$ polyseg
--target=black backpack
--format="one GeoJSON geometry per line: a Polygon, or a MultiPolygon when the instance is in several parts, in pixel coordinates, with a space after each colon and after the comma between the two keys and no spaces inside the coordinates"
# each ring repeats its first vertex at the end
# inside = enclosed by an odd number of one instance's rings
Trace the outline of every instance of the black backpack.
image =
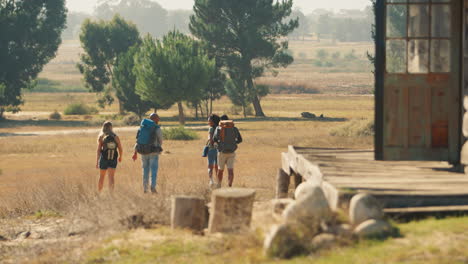
{"type": "Polygon", "coordinates": [[[107,134],[109,135],[104,135],[103,140],[103,145],[102,152],[101,152],[104,159],[109,160],[116,160],[118,156],[117,147],[118,145],[116,139],[115,140],[116,135],[114,134],[107,134]]]}

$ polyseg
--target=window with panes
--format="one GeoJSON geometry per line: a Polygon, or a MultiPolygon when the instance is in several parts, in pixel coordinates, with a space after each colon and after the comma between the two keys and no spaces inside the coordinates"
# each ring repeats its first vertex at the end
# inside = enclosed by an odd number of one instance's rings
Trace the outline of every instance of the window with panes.
{"type": "Polygon", "coordinates": [[[451,15],[450,0],[386,0],[386,73],[414,74],[441,73],[446,73],[450,72],[450,63],[451,15]]]}

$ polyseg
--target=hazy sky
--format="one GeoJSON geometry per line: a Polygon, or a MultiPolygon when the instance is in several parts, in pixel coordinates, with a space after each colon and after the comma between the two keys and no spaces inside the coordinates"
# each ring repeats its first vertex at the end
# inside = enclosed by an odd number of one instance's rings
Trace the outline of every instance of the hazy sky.
{"type": "MultiPolygon", "coordinates": [[[[302,9],[304,13],[307,13],[314,9],[319,8],[339,10],[340,9],[362,9],[369,5],[370,5],[370,0],[295,0],[294,5],[302,9]]],[[[70,11],[77,11],[91,13],[93,9],[97,2],[97,0],[67,0],[67,6],[70,11]]],[[[152,0],[159,3],[166,9],[192,9],[193,4],[193,0],[152,0]]]]}

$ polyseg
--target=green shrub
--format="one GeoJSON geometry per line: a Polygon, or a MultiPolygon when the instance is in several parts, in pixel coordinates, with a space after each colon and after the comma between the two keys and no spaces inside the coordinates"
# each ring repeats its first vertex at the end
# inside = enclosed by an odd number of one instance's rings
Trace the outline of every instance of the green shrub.
{"type": "Polygon", "coordinates": [[[307,54],[304,52],[299,52],[298,54],[298,58],[301,59],[307,59],[307,54]]]}
{"type": "Polygon", "coordinates": [[[135,126],[140,125],[141,120],[139,116],[133,113],[130,114],[125,116],[124,116],[122,120],[122,124],[128,126],[135,126]]]}
{"type": "Polygon", "coordinates": [[[346,54],[345,53],[344,59],[347,60],[356,60],[358,58],[355,53],[355,50],[353,49],[350,51],[346,54]]]}
{"type": "Polygon", "coordinates": [[[314,60],[313,64],[318,67],[322,67],[323,66],[322,61],[318,60],[314,60]]]}
{"type": "Polygon", "coordinates": [[[97,114],[98,112],[97,108],[83,104],[84,103],[74,103],[69,105],[65,108],[64,113],[66,115],[84,115],[97,114]]]}
{"type": "Polygon", "coordinates": [[[332,58],[336,60],[340,58],[341,57],[341,53],[338,51],[332,54],[332,58]]]}
{"type": "Polygon", "coordinates": [[[199,138],[198,134],[194,131],[193,130],[189,130],[183,127],[178,127],[176,128],[171,128],[163,130],[163,135],[164,139],[171,140],[195,140],[199,138]]]}
{"type": "Polygon", "coordinates": [[[321,60],[324,60],[328,58],[329,54],[327,50],[323,49],[319,49],[318,51],[317,49],[316,56],[317,58],[321,60]]]}
{"type": "Polygon", "coordinates": [[[54,120],[61,120],[62,117],[60,113],[56,110],[54,112],[49,115],[49,119],[54,120]]]}
{"type": "Polygon", "coordinates": [[[373,136],[374,134],[374,122],[373,120],[363,119],[356,119],[350,121],[343,125],[338,127],[331,130],[330,133],[331,136],[352,137],[356,137],[373,136]]]}

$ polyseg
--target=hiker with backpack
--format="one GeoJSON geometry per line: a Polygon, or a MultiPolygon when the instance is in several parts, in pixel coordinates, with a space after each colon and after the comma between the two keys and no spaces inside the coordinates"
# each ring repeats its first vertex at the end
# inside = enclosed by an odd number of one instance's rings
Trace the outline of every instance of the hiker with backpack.
{"type": "Polygon", "coordinates": [[[112,123],[110,121],[106,121],[103,125],[97,141],[98,144],[97,151],[96,168],[100,169],[100,176],[98,184],[98,190],[102,191],[104,183],[106,172],[107,172],[109,179],[109,189],[112,190],[114,189],[114,178],[115,172],[118,162],[122,162],[122,157],[123,151],[121,143],[119,138],[113,131],[112,123]]]}
{"type": "Polygon", "coordinates": [[[228,186],[232,187],[234,176],[234,164],[236,155],[237,145],[242,142],[242,137],[239,131],[235,126],[233,121],[229,119],[227,115],[223,115],[219,124],[215,131],[214,136],[214,140],[218,145],[218,173],[217,175],[218,179],[217,188],[220,188],[222,183],[223,177],[224,169],[227,165],[228,171],[228,186]]]}
{"type": "Polygon", "coordinates": [[[215,185],[213,178],[213,171],[215,171],[215,173],[216,177],[218,173],[217,158],[218,153],[217,146],[214,140],[214,135],[215,131],[218,126],[220,121],[220,117],[219,116],[215,114],[211,114],[209,118],[208,119],[209,128],[208,135],[208,140],[204,150],[203,156],[208,158],[208,170],[209,182],[209,186],[212,187],[215,185]]]}
{"type": "Polygon", "coordinates": [[[162,131],[159,125],[160,118],[156,113],[152,113],[149,117],[149,119],[142,120],[141,125],[136,137],[137,141],[135,145],[134,152],[132,158],[134,162],[137,158],[137,154],[141,155],[143,174],[143,185],[144,193],[148,193],[149,175],[151,171],[151,188],[150,186],[151,193],[157,193],[156,188],[157,175],[159,166],[159,156],[162,151],[162,144],[163,142],[162,131]]]}

